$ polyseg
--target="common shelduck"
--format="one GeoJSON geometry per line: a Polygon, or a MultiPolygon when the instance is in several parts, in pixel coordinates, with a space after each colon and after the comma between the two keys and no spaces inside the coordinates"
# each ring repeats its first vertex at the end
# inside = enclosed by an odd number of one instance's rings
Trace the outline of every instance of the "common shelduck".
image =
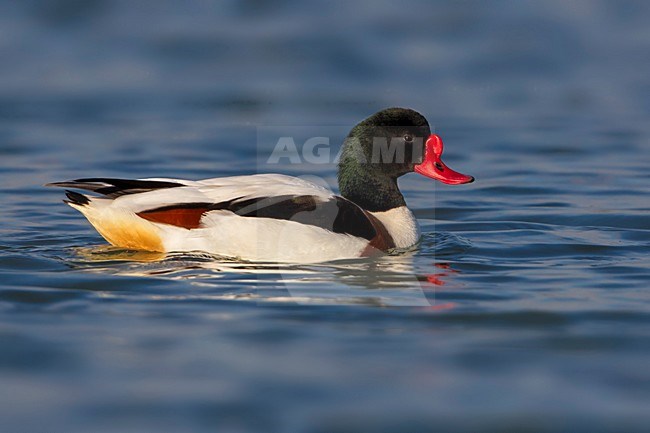
{"type": "Polygon", "coordinates": [[[414,171],[447,184],[471,183],[475,178],[451,170],[442,161],[443,143],[439,136],[431,133],[427,119],[413,109],[389,108],[368,117],[353,128],[344,141],[338,165],[338,180],[341,195],[336,195],[326,188],[299,178],[278,174],[260,174],[217,178],[197,181],[161,178],[131,180],[110,178],[86,178],[46,185],[91,191],[99,196],[89,196],[68,190],[66,203],[81,212],[102,236],[112,245],[127,249],[163,252],[185,252],[198,251],[250,261],[307,263],[359,257],[412,247],[418,242],[420,235],[417,220],[407,206],[397,183],[398,177],[414,171]]]}

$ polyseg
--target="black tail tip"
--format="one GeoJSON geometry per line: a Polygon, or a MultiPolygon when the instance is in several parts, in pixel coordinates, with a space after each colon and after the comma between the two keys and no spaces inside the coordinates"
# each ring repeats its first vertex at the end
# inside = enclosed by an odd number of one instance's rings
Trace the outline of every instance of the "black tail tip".
{"type": "Polygon", "coordinates": [[[64,202],[82,206],[89,204],[90,202],[89,198],[82,194],[74,192],[69,190],[65,190],[65,193],[68,199],[69,200],[64,200],[64,202]]]}

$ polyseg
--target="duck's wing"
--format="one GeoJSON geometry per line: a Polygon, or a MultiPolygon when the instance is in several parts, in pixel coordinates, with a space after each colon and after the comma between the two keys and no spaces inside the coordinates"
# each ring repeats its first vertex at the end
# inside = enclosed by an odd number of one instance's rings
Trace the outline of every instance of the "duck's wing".
{"type": "Polygon", "coordinates": [[[225,177],[202,180],[195,183],[204,193],[212,197],[216,200],[227,199],[237,196],[250,198],[259,197],[271,197],[277,195],[311,195],[326,198],[333,196],[332,191],[313,182],[297,177],[279,174],[258,174],[252,175],[225,177]]]}
{"type": "MultiPolygon", "coordinates": [[[[366,212],[354,203],[342,197],[334,195],[329,189],[300,178],[275,174],[262,174],[258,175],[229,177],[204,180],[168,192],[154,191],[147,193],[147,209],[139,210],[137,215],[150,221],[177,225],[181,222],[183,227],[192,229],[211,226],[219,223],[217,217],[230,214],[246,218],[266,218],[278,220],[286,220],[317,227],[337,233],[347,234],[369,240],[374,238],[377,234],[372,221],[366,212]],[[151,200],[158,195],[164,196],[165,203],[155,207],[151,200]]],[[[143,203],[143,198],[135,197],[139,208],[143,203]]]]}
{"type": "Polygon", "coordinates": [[[96,222],[105,220],[113,215],[128,215],[159,225],[165,225],[188,229],[218,228],[220,218],[230,216],[246,218],[261,218],[290,221],[368,240],[376,239],[378,235],[375,221],[357,205],[342,197],[334,195],[330,190],[307,180],[279,174],[260,174],[256,175],[227,177],[196,181],[162,178],[153,178],[133,180],[109,178],[85,178],[72,181],[49,184],[53,186],[92,191],[105,197],[92,197],[70,191],[66,192],[68,198],[67,203],[79,210],[97,227],[96,222]]]}
{"type": "Polygon", "coordinates": [[[123,204],[141,202],[152,203],[156,200],[171,202],[178,201],[182,203],[195,199],[199,193],[210,201],[219,202],[242,198],[256,198],[271,197],[279,195],[293,195],[300,196],[304,195],[317,196],[326,199],[333,196],[330,190],[314,183],[300,178],[278,174],[260,174],[255,175],[224,177],[195,181],[167,178],[126,179],[112,178],[85,178],[62,182],[49,183],[44,186],[69,188],[90,191],[112,199],[120,198],[123,204]]]}

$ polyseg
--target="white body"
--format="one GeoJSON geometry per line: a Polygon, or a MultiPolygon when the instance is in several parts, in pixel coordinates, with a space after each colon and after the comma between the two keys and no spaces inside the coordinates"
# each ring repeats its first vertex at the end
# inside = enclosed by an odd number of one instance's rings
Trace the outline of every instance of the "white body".
{"type": "MultiPolygon", "coordinates": [[[[143,211],[183,203],[219,203],[241,198],[256,198],[286,195],[309,195],[328,200],[333,196],[332,192],[316,184],[294,177],[276,174],[265,174],[210,179],[201,181],[189,181],[173,179],[145,179],[181,183],[185,187],[169,188],[121,196],[114,199],[90,197],[90,203],[83,205],[70,203],[84,215],[106,240],[114,245],[127,248],[166,252],[204,251],[209,253],[252,261],[310,263],[358,257],[368,249],[369,240],[289,220],[255,217],[243,217],[227,210],[208,211],[201,219],[200,227],[191,229],[146,220],[135,214],[143,211]]],[[[418,242],[419,234],[417,222],[408,207],[402,207],[372,214],[384,225],[396,244],[397,248],[407,248],[418,242]]]]}

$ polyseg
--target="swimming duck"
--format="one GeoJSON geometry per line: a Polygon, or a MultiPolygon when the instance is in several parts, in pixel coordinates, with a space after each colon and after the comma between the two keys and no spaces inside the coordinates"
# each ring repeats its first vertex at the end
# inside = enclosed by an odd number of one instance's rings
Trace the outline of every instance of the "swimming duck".
{"type": "Polygon", "coordinates": [[[87,178],[45,185],[90,191],[98,195],[91,196],[67,190],[65,203],[82,213],[100,234],[112,245],[128,249],[161,252],[179,252],[202,251],[222,256],[251,261],[311,263],[373,255],[415,246],[420,236],[418,224],[398,187],[397,179],[404,174],[415,172],[447,184],[464,184],[474,181],[473,177],[453,171],[442,162],[443,142],[439,136],[431,133],[427,120],[418,111],[402,108],[387,108],[356,124],[344,141],[338,166],[339,195],[320,185],[295,177],[279,174],[260,174],[217,178],[197,181],[162,178],[137,179],[87,178]]]}

